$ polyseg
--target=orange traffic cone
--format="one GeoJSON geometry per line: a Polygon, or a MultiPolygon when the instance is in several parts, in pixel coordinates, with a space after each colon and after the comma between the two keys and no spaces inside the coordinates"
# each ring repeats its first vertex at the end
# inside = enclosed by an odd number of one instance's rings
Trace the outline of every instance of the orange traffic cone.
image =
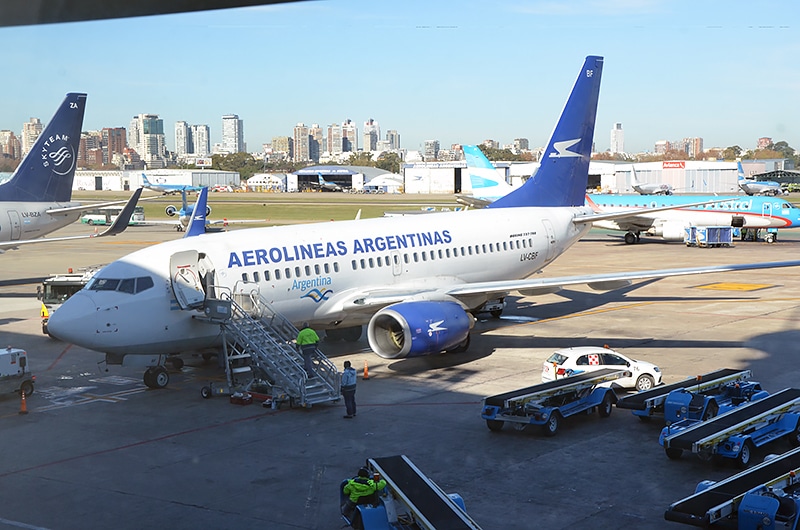
{"type": "Polygon", "coordinates": [[[364,362],[364,366],[363,379],[365,380],[369,379],[368,366],[366,359],[364,362]]]}
{"type": "Polygon", "coordinates": [[[20,407],[19,414],[28,414],[26,400],[26,396],[24,391],[21,391],[21,403],[20,407]]]}

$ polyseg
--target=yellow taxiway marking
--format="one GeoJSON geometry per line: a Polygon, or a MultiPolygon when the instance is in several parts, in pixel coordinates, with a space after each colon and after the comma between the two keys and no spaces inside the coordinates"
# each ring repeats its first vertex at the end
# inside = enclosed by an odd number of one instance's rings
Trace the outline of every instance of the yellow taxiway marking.
{"type": "Polygon", "coordinates": [[[723,282],[715,283],[697,286],[697,288],[710,290],[733,291],[754,291],[774,287],[774,284],[755,284],[745,283],[723,282]]]}

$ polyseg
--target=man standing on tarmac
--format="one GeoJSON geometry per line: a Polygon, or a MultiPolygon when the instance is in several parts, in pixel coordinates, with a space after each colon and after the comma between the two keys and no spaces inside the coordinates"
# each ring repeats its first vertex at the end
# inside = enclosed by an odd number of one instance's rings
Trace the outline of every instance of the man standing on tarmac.
{"type": "Polygon", "coordinates": [[[356,406],[355,397],[357,378],[355,369],[352,368],[349,360],[344,362],[344,370],[341,379],[341,392],[344,398],[346,409],[346,414],[343,418],[353,418],[356,414],[356,406]]]}
{"type": "Polygon", "coordinates": [[[296,341],[302,352],[304,361],[304,368],[309,378],[313,377],[315,374],[313,368],[312,357],[317,347],[319,340],[317,333],[309,326],[308,322],[304,322],[301,329],[298,334],[296,341]]]}

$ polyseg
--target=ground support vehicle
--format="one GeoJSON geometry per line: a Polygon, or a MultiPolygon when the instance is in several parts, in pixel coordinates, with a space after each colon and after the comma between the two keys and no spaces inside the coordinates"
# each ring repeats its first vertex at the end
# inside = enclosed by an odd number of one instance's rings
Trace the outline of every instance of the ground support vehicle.
{"type": "Polygon", "coordinates": [[[561,419],[580,413],[589,413],[596,408],[601,417],[608,417],[617,398],[615,391],[611,388],[598,386],[603,383],[615,380],[626,375],[627,371],[620,369],[603,369],[595,371],[582,373],[513,391],[484,398],[481,417],[486,420],[488,428],[493,431],[500,431],[506,421],[520,430],[529,424],[541,426],[544,434],[552,437],[558,430],[561,419]]]}
{"type": "Polygon", "coordinates": [[[21,349],[8,347],[0,352],[0,393],[24,392],[26,397],[32,395],[34,391],[35,377],[27,367],[27,352],[21,349]]]}
{"type": "Polygon", "coordinates": [[[666,423],[670,424],[685,419],[706,420],[749,402],[769,396],[768,392],[762,390],[760,383],[747,381],[731,381],[702,393],[696,393],[689,389],[682,389],[671,392],[667,397],[664,404],[664,412],[666,423]]]}
{"type": "Polygon", "coordinates": [[[85,268],[74,274],[70,268],[67,274],[52,274],[47,278],[43,280],[41,285],[37,289],[37,298],[41,301],[43,306],[41,311],[42,323],[42,330],[43,334],[48,334],[47,325],[50,315],[58,309],[67,299],[87,285],[94,275],[100,270],[101,266],[85,268]]]}
{"type": "MultiPolygon", "coordinates": [[[[417,529],[424,530],[449,529],[480,530],[480,526],[466,513],[463,499],[457,494],[447,494],[431,479],[424,474],[404,455],[397,455],[388,457],[368,459],[365,467],[376,477],[376,481],[382,478],[387,483],[386,487],[371,499],[365,499],[357,505],[351,517],[341,515],[347,525],[366,530],[405,530],[417,529]]],[[[345,503],[346,497],[343,492],[346,479],[339,486],[340,506],[345,503]]]]}
{"type": "MultiPolygon", "coordinates": [[[[621,397],[615,406],[621,409],[629,409],[642,420],[646,420],[656,415],[665,415],[667,419],[667,423],[688,417],[696,419],[708,419],[703,416],[714,410],[712,402],[716,403],[716,397],[711,397],[724,385],[744,382],[752,376],[750,370],[721,369],[668,385],[663,385],[647,390],[621,397]],[[684,392],[691,395],[695,400],[685,412],[683,416],[679,417],[673,412],[674,417],[665,414],[665,405],[673,392],[684,392]],[[703,410],[697,410],[700,405],[703,410]]],[[[675,402],[682,401],[676,397],[675,402]]]]}
{"type": "Polygon", "coordinates": [[[797,528],[800,511],[800,447],[767,460],[758,465],[718,482],[704,480],[696,486],[695,493],[670,505],[664,516],[666,520],[703,528],[736,528],[742,530],[797,528]]]}
{"type": "Polygon", "coordinates": [[[732,245],[733,241],[733,227],[729,226],[704,226],[696,227],[692,226],[685,229],[684,243],[688,246],[695,246],[703,248],[722,247],[727,247],[732,245]]]}
{"type": "Polygon", "coordinates": [[[800,389],[788,388],[777,393],[735,408],[726,413],[705,421],[686,419],[663,428],[658,440],[670,459],[678,459],[684,451],[691,451],[704,460],[714,457],[733,459],[740,468],[747,468],[751,463],[755,449],[780,438],[787,437],[793,446],[800,445],[800,389]]]}

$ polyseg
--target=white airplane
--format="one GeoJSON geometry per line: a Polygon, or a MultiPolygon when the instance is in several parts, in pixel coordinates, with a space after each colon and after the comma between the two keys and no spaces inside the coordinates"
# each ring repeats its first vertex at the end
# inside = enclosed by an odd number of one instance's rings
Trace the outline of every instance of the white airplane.
{"type": "Polygon", "coordinates": [[[72,188],[76,166],[76,160],[87,95],[80,93],[69,93],[35,143],[9,180],[0,185],[0,252],[28,244],[115,235],[124,230],[141,192],[137,190],[127,202],[132,205],[126,218],[119,225],[115,223],[102,233],[65,237],[41,238],[45,235],[75,222],[85,210],[124,203],[127,201],[116,201],[83,205],[71,201],[72,188]]]}
{"type": "Polygon", "coordinates": [[[492,164],[480,149],[474,145],[463,145],[462,147],[465,157],[472,190],[471,195],[459,194],[456,197],[457,202],[474,207],[483,207],[518,188],[509,184],[501,178],[492,164]]]}
{"type": "Polygon", "coordinates": [[[320,173],[318,173],[318,183],[311,183],[311,186],[319,189],[322,191],[343,191],[343,187],[333,182],[325,180],[320,173]]]}
{"type": "Polygon", "coordinates": [[[643,183],[638,180],[634,167],[631,165],[632,188],[638,193],[644,195],[670,195],[673,193],[673,189],[671,185],[663,183],[643,183]]]}
{"type": "Polygon", "coordinates": [[[782,191],[780,183],[773,181],[760,181],[748,179],[745,177],[743,168],[741,162],[737,162],[738,170],[738,182],[740,189],[748,195],[769,195],[776,196],[780,194],[785,194],[789,192],[782,191]]]}
{"type": "Polygon", "coordinates": [[[167,205],[165,208],[165,214],[170,217],[178,216],[177,221],[157,220],[148,219],[144,224],[157,224],[174,226],[178,233],[186,230],[193,218],[194,213],[198,211],[196,206],[200,203],[201,195],[205,195],[202,200],[203,204],[202,208],[206,228],[213,227],[223,228],[231,224],[262,223],[266,220],[254,219],[227,219],[209,220],[207,217],[211,214],[212,210],[207,204],[207,199],[208,187],[199,187],[197,202],[193,205],[188,203],[186,191],[181,190],[182,203],[180,209],[173,205],[167,205]]]}
{"type": "Polygon", "coordinates": [[[151,183],[145,174],[143,172],[142,175],[143,187],[150,190],[160,192],[164,194],[168,194],[189,191],[200,191],[201,187],[197,186],[160,183],[151,183]]]}
{"type": "Polygon", "coordinates": [[[167,386],[169,379],[163,365],[168,355],[221,346],[220,327],[201,321],[206,300],[224,293],[258,294],[293,323],[307,322],[329,334],[357,340],[365,323],[371,349],[382,358],[394,359],[467,349],[474,320],[471,314],[504,299],[513,290],[525,295],[552,293],[564,286],[584,284],[603,290],[619,288],[634,280],[737,270],[800,266],[799,261],[580,275],[567,277],[532,277],[578,241],[598,218],[621,218],[629,213],[596,215],[584,202],[603,62],[601,57],[591,56],[586,59],[544,153],[542,167],[523,186],[482,209],[415,216],[378,218],[249,229],[216,234],[203,234],[143,248],[104,267],[86,288],[70,298],[48,323],[50,334],[68,342],[105,353],[108,364],[149,365],[145,378],[153,386],[167,386]],[[137,287],[131,292],[115,288],[133,282],[137,287]]]}

